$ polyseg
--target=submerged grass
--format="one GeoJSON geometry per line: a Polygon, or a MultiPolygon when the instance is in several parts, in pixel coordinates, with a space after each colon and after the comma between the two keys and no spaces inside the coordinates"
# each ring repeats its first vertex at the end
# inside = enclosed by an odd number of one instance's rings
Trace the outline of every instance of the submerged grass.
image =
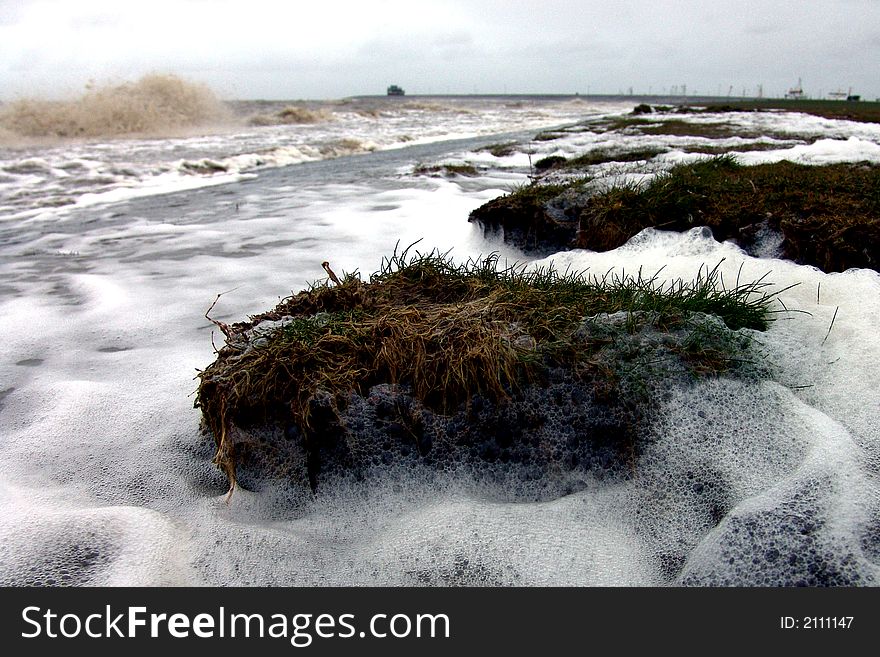
{"type": "Polygon", "coordinates": [[[470,164],[464,163],[462,164],[448,164],[432,165],[420,164],[416,165],[413,171],[414,175],[441,176],[445,176],[449,177],[456,176],[477,176],[480,172],[476,167],[470,164]]]}
{"type": "MultiPolygon", "coordinates": [[[[816,139],[816,135],[804,134],[797,134],[765,128],[760,131],[752,130],[727,122],[722,115],[711,121],[697,121],[673,117],[668,115],[651,118],[633,114],[609,118],[604,118],[587,123],[594,130],[602,132],[621,132],[625,134],[657,136],[690,137],[712,140],[736,137],[755,140],[770,136],[782,139],[794,139],[810,142],[816,139]]],[[[677,108],[675,112],[681,114],[707,114],[703,109],[677,108]]]]}
{"type": "Polygon", "coordinates": [[[760,133],[751,133],[735,127],[716,123],[701,123],[676,119],[666,119],[668,120],[654,122],[646,125],[642,125],[641,129],[644,133],[649,134],[676,136],[702,137],[712,139],[724,138],[733,136],[748,137],[759,137],[760,133]]]}
{"type": "Polygon", "coordinates": [[[577,170],[596,165],[614,163],[635,162],[649,160],[659,154],[667,152],[667,148],[649,148],[626,151],[615,150],[606,148],[593,150],[581,155],[570,158],[556,155],[546,157],[535,162],[535,168],[540,171],[551,169],[573,169],[577,170]]]}
{"type": "Polygon", "coordinates": [[[512,142],[505,142],[489,144],[476,149],[477,152],[488,152],[495,157],[500,158],[510,156],[517,152],[519,145],[517,142],[510,141],[512,142]]]}
{"type": "Polygon", "coordinates": [[[739,100],[732,99],[727,101],[722,105],[711,105],[701,109],[705,112],[741,111],[764,111],[777,110],[806,113],[827,118],[849,120],[861,122],[880,122],[880,102],[870,101],[861,101],[857,102],[837,100],[809,99],[798,100],[790,99],[761,99],[739,100]]]}
{"type": "MultiPolygon", "coordinates": [[[[629,329],[648,323],[660,330],[686,326],[692,317],[702,314],[715,315],[726,327],[724,334],[743,328],[762,330],[768,325],[772,297],[763,281],[726,288],[717,268],[701,270],[695,281],[659,283],[658,273],[651,277],[609,273],[602,276],[545,268],[527,269],[523,266],[500,266],[497,254],[459,264],[440,252],[422,254],[406,248],[383,261],[382,267],[365,282],[356,274],[348,274],[337,284],[321,283],[282,301],[275,309],[232,327],[215,321],[228,338],[213,364],[200,373],[197,402],[218,447],[215,461],[235,483],[235,449],[229,435],[232,426],[245,427],[270,421],[295,425],[308,436],[316,411],[329,409],[336,414],[353,392],[363,394],[378,382],[407,385],[415,397],[439,412],[450,412],[477,394],[501,401],[524,385],[540,381],[550,367],[569,366],[597,378],[609,365],[596,355],[609,343],[609,331],[598,328],[603,316],[624,312],[633,318],[629,329]]],[[[741,357],[741,344],[695,331],[680,352],[696,374],[726,370],[741,357]]]]}

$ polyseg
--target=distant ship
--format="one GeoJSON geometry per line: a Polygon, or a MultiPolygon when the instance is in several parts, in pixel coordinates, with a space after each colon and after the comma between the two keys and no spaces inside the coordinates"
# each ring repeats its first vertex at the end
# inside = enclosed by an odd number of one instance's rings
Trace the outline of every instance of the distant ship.
{"type": "Polygon", "coordinates": [[[405,93],[403,89],[397,85],[392,85],[387,88],[387,96],[403,96],[405,93]]]}
{"type": "Polygon", "coordinates": [[[785,95],[785,99],[796,100],[802,100],[806,98],[806,96],[802,88],[801,79],[799,78],[797,86],[790,89],[788,91],[785,95]]]}

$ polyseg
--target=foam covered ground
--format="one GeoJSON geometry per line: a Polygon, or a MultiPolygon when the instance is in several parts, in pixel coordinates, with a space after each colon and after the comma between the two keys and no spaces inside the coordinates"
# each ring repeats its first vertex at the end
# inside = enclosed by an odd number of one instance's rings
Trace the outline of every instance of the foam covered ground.
{"type": "MultiPolygon", "coordinates": [[[[501,163],[478,184],[455,180],[357,177],[345,183],[302,181],[292,172],[176,195],[36,216],[2,224],[0,295],[0,466],[4,512],[0,518],[0,583],[98,585],[232,584],[719,585],[876,585],[880,572],[880,391],[875,379],[880,357],[880,274],[863,269],[831,274],[777,260],[752,258],[698,229],[682,235],[647,230],[616,251],[601,254],[575,251],[551,256],[556,268],[661,272],[661,277],[692,279],[701,266],[721,264],[725,282],[765,277],[781,290],[776,320],[766,333],[754,335],[773,376],[757,383],[720,377],[665,390],[631,478],[589,481],[576,493],[541,502],[511,502],[489,482],[457,473],[390,466],[377,481],[331,486],[317,498],[268,484],[258,492],[240,489],[226,502],[226,481],[210,462],[213,447],[198,431],[199,413],[192,408],[195,371],[213,361],[212,329],[203,314],[222,291],[212,316],[227,322],[260,312],[322,275],[322,259],[339,270],[373,271],[398,240],[447,249],[460,259],[498,249],[512,261],[519,254],[483,237],[465,220],[468,212],[526,173],[501,163]]],[[[401,153],[400,171],[412,166],[401,153]]]]}

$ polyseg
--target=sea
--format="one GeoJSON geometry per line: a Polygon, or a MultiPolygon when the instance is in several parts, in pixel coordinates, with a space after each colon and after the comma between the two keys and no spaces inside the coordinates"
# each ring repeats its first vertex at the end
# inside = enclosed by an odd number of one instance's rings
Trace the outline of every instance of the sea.
{"type": "MultiPolygon", "coordinates": [[[[610,253],[569,250],[536,260],[467,221],[471,210],[532,181],[540,158],[655,148],[664,151],[648,160],[603,163],[588,171],[598,185],[648,180],[678,163],[711,156],[694,147],[730,149],[743,164],[790,160],[803,163],[880,162],[880,126],[778,111],[675,114],[676,120],[723,127],[725,136],[652,135],[612,121],[629,116],[638,99],[573,96],[352,97],[337,101],[234,101],[196,125],[152,123],[135,136],[109,123],[65,131],[0,127],[0,571],[1,585],[100,586],[712,586],[877,585],[880,570],[880,274],[864,268],[829,274],[776,258],[772,239],[759,259],[697,227],[686,234],[647,230],[610,253]],[[501,262],[592,272],[658,272],[659,280],[694,279],[703,267],[717,265],[726,282],[763,280],[779,292],[770,329],[754,335],[770,375],[758,381],[722,376],[668,385],[631,476],[583,481],[575,492],[537,502],[526,491],[500,490],[474,473],[423,474],[391,462],[386,477],[297,492],[272,482],[228,495],[226,477],[212,464],[213,440],[202,432],[194,403],[198,372],[212,362],[224,336],[206,316],[229,324],[269,309],[280,300],[327,278],[320,263],[368,278],[395,249],[412,244],[423,253],[437,249],[458,261],[498,252],[501,262]]],[[[46,123],[61,106],[40,105],[29,114],[46,123]]],[[[670,117],[662,112],[643,115],[648,122],[670,117]]]]}

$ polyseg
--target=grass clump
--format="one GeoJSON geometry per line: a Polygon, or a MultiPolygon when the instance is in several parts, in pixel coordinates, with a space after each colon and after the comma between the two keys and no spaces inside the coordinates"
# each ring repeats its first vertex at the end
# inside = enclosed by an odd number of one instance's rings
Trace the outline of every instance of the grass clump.
{"type": "MultiPolygon", "coordinates": [[[[645,228],[684,231],[701,226],[709,227],[717,241],[732,239],[751,254],[780,256],[830,272],[856,268],[880,269],[880,166],[871,163],[816,165],[802,165],[786,161],[751,166],[741,165],[731,153],[676,166],[646,182],[620,182],[600,192],[585,178],[562,184],[532,184],[493,200],[472,211],[470,220],[481,225],[486,233],[503,231],[505,240],[530,253],[545,254],[572,247],[604,252],[619,247],[645,228]]],[[[592,162],[593,154],[587,154],[582,162],[592,162]]],[[[649,152],[633,153],[633,157],[647,156],[649,152]]],[[[569,167],[574,159],[562,164],[569,167]]]]}
{"type": "Polygon", "coordinates": [[[535,170],[544,171],[551,169],[582,169],[591,166],[615,162],[634,162],[648,160],[668,150],[664,148],[648,148],[632,151],[617,151],[610,149],[599,149],[571,158],[555,155],[542,158],[535,162],[535,170]]]}
{"type": "Polygon", "coordinates": [[[702,137],[712,139],[724,138],[734,136],[746,137],[750,136],[755,137],[760,136],[732,126],[716,123],[701,123],[676,119],[669,119],[640,126],[641,131],[646,134],[675,136],[702,137]]]}
{"type": "Polygon", "coordinates": [[[651,159],[659,154],[667,152],[667,148],[645,148],[631,151],[617,151],[610,149],[598,149],[570,159],[565,163],[565,167],[578,169],[600,164],[615,162],[633,162],[651,159]]]}
{"type": "Polygon", "coordinates": [[[582,170],[592,166],[611,163],[624,163],[650,160],[660,154],[667,152],[668,148],[660,147],[649,147],[640,149],[625,151],[609,148],[599,148],[574,157],[569,158],[559,155],[553,155],[542,158],[535,162],[534,167],[538,172],[544,172],[550,170],[582,170]]]}
{"type": "MultiPolygon", "coordinates": [[[[738,152],[750,152],[776,150],[783,148],[787,148],[797,143],[802,143],[809,142],[811,138],[792,137],[784,141],[748,141],[737,144],[730,144],[718,145],[706,143],[684,145],[679,148],[686,153],[699,153],[709,155],[721,155],[738,152]]],[[[815,141],[815,137],[811,140],[815,141]]]]}
{"type": "Polygon", "coordinates": [[[614,132],[627,131],[631,129],[641,129],[642,127],[655,125],[657,121],[639,116],[628,115],[589,121],[584,125],[602,132],[614,132]]]}
{"type": "Polygon", "coordinates": [[[689,137],[698,137],[714,139],[736,136],[758,138],[760,134],[753,134],[743,131],[743,129],[722,123],[695,122],[677,118],[646,118],[640,115],[627,115],[608,119],[604,119],[597,123],[596,128],[606,132],[619,132],[649,135],[659,135],[689,137]]]}
{"type": "Polygon", "coordinates": [[[564,165],[567,161],[567,157],[556,155],[551,155],[537,160],[534,164],[534,168],[538,171],[544,171],[564,165]]]}
{"type": "Polygon", "coordinates": [[[722,156],[677,166],[644,185],[619,185],[590,198],[580,212],[577,245],[597,250],[615,249],[647,226],[669,230],[686,230],[696,226],[709,226],[717,240],[735,239],[746,247],[760,226],[782,233],[784,255],[796,261],[817,266],[826,271],[841,271],[850,267],[878,267],[880,259],[880,167],[865,164],[801,165],[785,161],[771,164],[744,166],[737,163],[734,156],[722,156]]]}
{"type": "MultiPolygon", "coordinates": [[[[216,463],[235,481],[236,452],[230,434],[232,427],[244,428],[269,422],[295,426],[312,440],[320,440],[320,431],[353,394],[363,394],[379,383],[406,385],[420,402],[440,413],[451,412],[476,395],[502,401],[526,385],[539,385],[551,367],[569,367],[594,381],[610,368],[600,354],[615,337],[604,317],[627,315],[623,331],[647,325],[663,330],[702,324],[693,318],[711,314],[724,329],[719,334],[746,328],[763,330],[769,320],[771,295],[762,281],[726,289],[717,268],[703,272],[692,282],[659,283],[657,277],[609,275],[598,277],[546,268],[528,270],[521,266],[500,266],[497,254],[459,264],[439,252],[411,254],[409,248],[394,253],[366,283],[355,273],[334,284],[319,284],[284,300],[273,310],[231,327],[215,321],[227,338],[214,363],[200,373],[197,404],[217,445],[216,463]]],[[[724,371],[742,355],[739,343],[703,337],[692,331],[695,342],[677,347],[695,373],[724,371]]]]}
{"type": "Polygon", "coordinates": [[[577,218],[569,219],[562,213],[549,213],[550,204],[566,194],[579,194],[588,183],[587,179],[551,184],[539,183],[533,176],[532,183],[518,186],[508,194],[492,200],[471,212],[468,220],[480,225],[485,234],[496,233],[503,230],[504,239],[531,253],[549,254],[559,250],[559,243],[569,243],[575,235],[577,218]]]}
{"type": "Polygon", "coordinates": [[[462,176],[471,177],[479,175],[479,171],[474,165],[466,164],[452,164],[430,165],[418,164],[412,172],[416,175],[439,176],[445,176],[449,177],[458,176],[462,176]]]}
{"type": "Polygon", "coordinates": [[[496,158],[507,157],[516,153],[519,145],[517,142],[503,142],[486,145],[478,148],[476,152],[488,152],[496,158]]]}
{"type": "Polygon", "coordinates": [[[534,136],[533,140],[541,142],[546,141],[552,141],[566,136],[564,132],[558,131],[545,131],[541,132],[534,136]]]}

